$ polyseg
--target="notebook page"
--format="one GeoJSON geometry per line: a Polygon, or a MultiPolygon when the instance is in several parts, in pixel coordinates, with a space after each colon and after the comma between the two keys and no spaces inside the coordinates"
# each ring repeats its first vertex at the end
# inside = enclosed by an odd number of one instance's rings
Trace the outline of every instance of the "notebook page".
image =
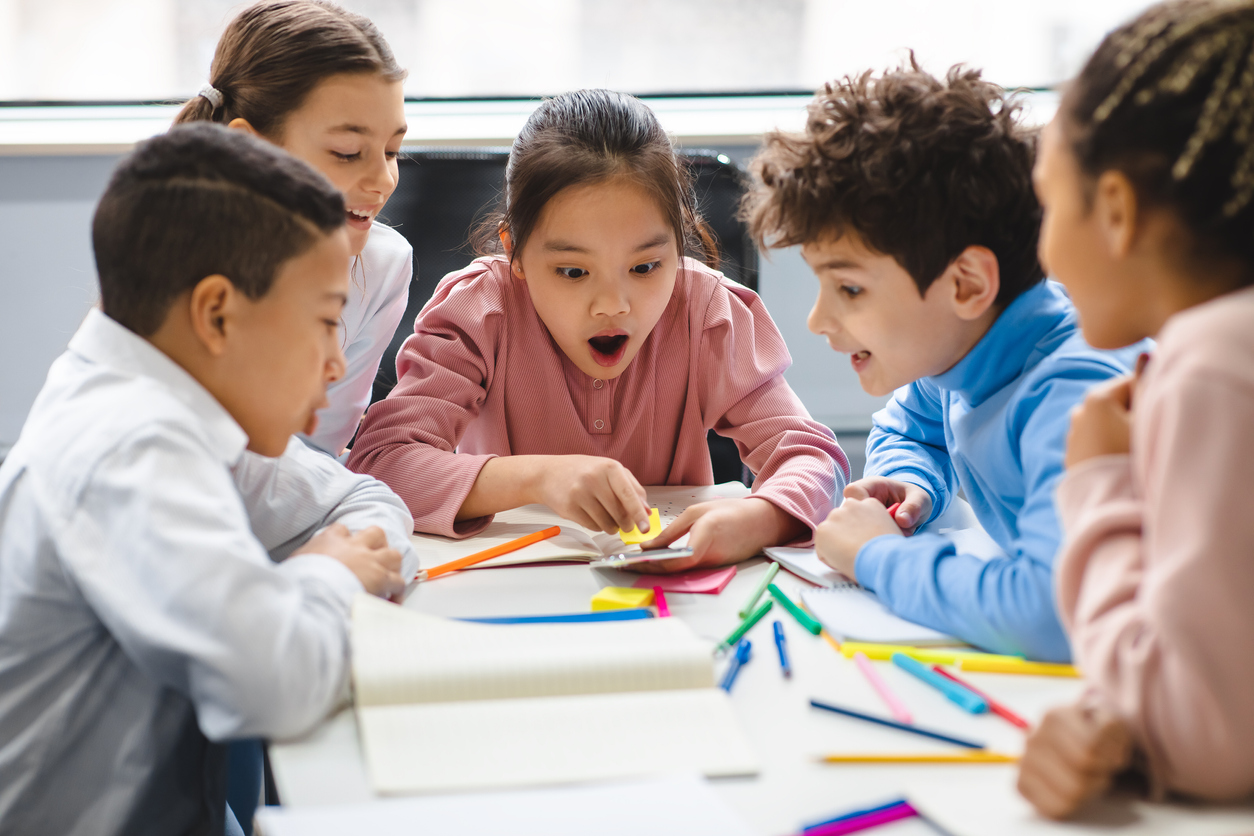
{"type": "Polygon", "coordinates": [[[851,641],[903,645],[949,645],[962,643],[957,638],[907,620],[891,612],[874,594],[849,581],[840,587],[807,589],[800,593],[805,607],[837,641],[851,641]]]}
{"type": "Polygon", "coordinates": [[[357,713],[364,754],[373,789],[381,793],[430,793],[617,779],[690,769],[712,777],[755,774],[758,764],[737,723],[727,695],[717,688],[693,690],[546,697],[528,699],[363,707],[357,713]],[[647,738],[630,731],[647,717],[647,738]]]}
{"type": "Polygon", "coordinates": [[[677,619],[652,619],[630,622],[518,625],[473,624],[420,614],[363,594],[354,601],[352,634],[354,679],[358,705],[480,700],[574,694],[712,687],[714,682],[711,646],[677,619]]]}

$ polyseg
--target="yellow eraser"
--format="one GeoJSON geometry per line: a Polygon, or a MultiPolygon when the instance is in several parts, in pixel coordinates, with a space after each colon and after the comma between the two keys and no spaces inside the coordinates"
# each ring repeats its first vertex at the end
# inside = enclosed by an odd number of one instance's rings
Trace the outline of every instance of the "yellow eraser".
{"type": "Polygon", "coordinates": [[[604,587],[591,598],[591,607],[592,611],[647,607],[652,605],[654,601],[654,592],[650,589],[645,589],[614,587],[604,587]]]}
{"type": "Polygon", "coordinates": [[[619,535],[622,541],[626,544],[638,544],[655,538],[661,530],[661,523],[659,511],[656,507],[650,510],[649,515],[649,530],[646,534],[639,531],[638,526],[634,526],[630,531],[620,530],[619,535]]]}

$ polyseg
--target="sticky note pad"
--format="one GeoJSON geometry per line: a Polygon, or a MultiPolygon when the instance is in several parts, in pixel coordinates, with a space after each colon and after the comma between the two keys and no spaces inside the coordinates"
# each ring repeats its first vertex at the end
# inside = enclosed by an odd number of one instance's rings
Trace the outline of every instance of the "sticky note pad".
{"type": "Polygon", "coordinates": [[[592,611],[647,607],[652,605],[654,601],[654,594],[652,589],[641,589],[618,587],[604,587],[591,598],[591,607],[592,611]]]}
{"type": "Polygon", "coordinates": [[[655,538],[661,530],[661,522],[658,508],[654,507],[649,511],[649,531],[642,534],[636,526],[629,531],[620,530],[619,535],[622,541],[626,544],[638,544],[655,538]]]}

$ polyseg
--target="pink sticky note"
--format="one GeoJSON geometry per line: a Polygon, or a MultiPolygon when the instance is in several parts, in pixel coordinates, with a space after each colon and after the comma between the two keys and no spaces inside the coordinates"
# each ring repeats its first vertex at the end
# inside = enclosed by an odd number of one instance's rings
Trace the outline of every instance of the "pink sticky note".
{"type": "Polygon", "coordinates": [[[671,592],[716,594],[721,592],[735,575],[737,567],[732,565],[711,569],[695,570],[681,573],[666,575],[655,574],[643,575],[634,582],[633,588],[646,588],[661,587],[664,591],[671,592]]]}

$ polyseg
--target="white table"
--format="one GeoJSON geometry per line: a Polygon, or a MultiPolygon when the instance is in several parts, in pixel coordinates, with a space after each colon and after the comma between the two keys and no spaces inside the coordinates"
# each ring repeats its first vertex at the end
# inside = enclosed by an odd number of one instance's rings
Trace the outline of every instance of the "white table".
{"type": "MultiPolygon", "coordinates": [[[[932,778],[952,778],[957,770],[1014,770],[1005,765],[827,765],[815,762],[814,755],[835,751],[896,752],[952,751],[952,747],[809,707],[812,696],[885,717],[889,713],[857,668],[822,639],[806,632],[778,606],[747,635],[754,647],[753,659],[741,672],[732,691],[733,704],[763,767],[757,778],[712,781],[722,798],[763,835],[794,832],[803,823],[901,796],[907,787],[932,778]],[[782,677],[771,632],[775,618],[783,622],[795,672],[790,680],[782,677]]],[[[541,614],[587,611],[592,594],[605,585],[631,586],[637,575],[579,566],[470,570],[415,587],[404,606],[429,614],[460,617],[541,614]]],[[[366,801],[372,797],[365,773],[352,712],[346,708],[303,739],[272,745],[269,754],[283,804],[296,807],[366,801]]],[[[888,663],[876,663],[878,670],[911,709],[918,725],[985,742],[994,751],[1020,752],[1024,733],[994,715],[970,716],[929,687],[888,663]]],[[[667,594],[670,610],[699,634],[719,641],[739,623],[736,613],[769,564],[761,557],[744,563],[722,595],[667,594]]],[[[1034,722],[1049,707],[1076,698],[1082,683],[1074,679],[969,673],[970,681],[1034,722]]],[[[919,821],[905,821],[878,831],[886,836],[935,833],[919,821]]],[[[795,600],[808,583],[782,570],[775,582],[795,600]]],[[[630,729],[648,718],[607,718],[607,728],[630,729]]]]}

